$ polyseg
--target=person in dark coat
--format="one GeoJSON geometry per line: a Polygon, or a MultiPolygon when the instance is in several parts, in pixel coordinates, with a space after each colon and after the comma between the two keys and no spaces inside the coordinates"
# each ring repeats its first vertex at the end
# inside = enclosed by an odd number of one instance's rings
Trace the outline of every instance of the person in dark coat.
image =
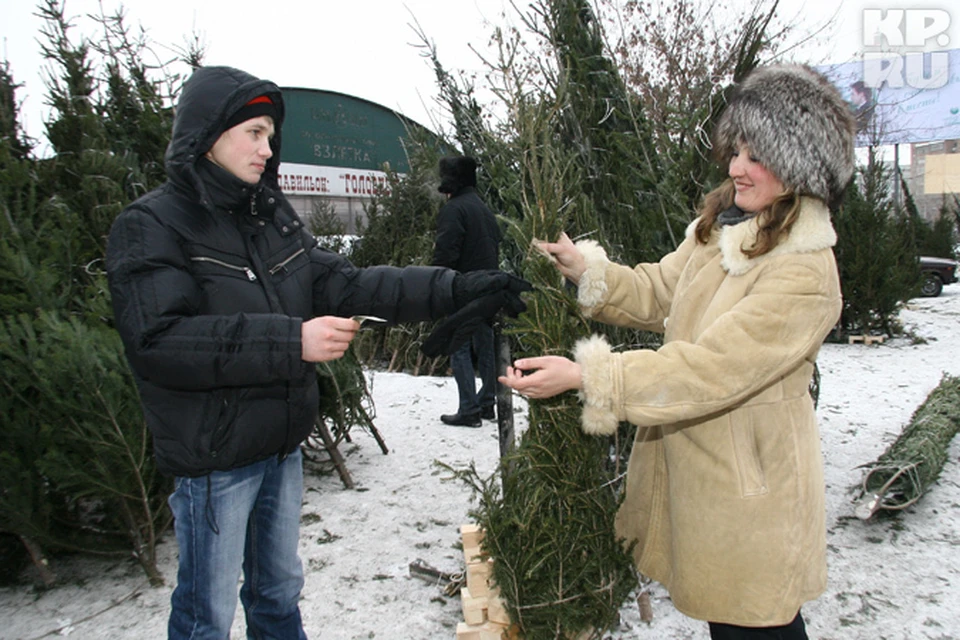
{"type": "MultiPolygon", "coordinates": [[[[452,156],[442,158],[439,163],[440,184],[438,190],[449,197],[438,214],[433,265],[447,267],[465,273],[480,270],[498,269],[499,263],[499,245],[502,235],[494,215],[476,192],[476,161],[468,156],[452,156]]],[[[450,356],[451,366],[458,389],[459,401],[457,413],[440,415],[442,422],[449,425],[475,427],[481,426],[481,419],[495,419],[496,388],[497,384],[493,328],[489,322],[482,322],[463,345],[450,356]],[[474,353],[476,357],[476,367],[481,377],[481,390],[477,393],[473,358],[474,353]]]]}
{"type": "MultiPolygon", "coordinates": [[[[320,248],[281,192],[277,180],[285,105],[277,85],[230,67],[204,67],[193,73],[182,88],[165,161],[167,182],[130,205],[117,217],[109,234],[106,261],[116,325],[137,383],[159,470],[176,478],[170,501],[179,549],[179,568],[168,627],[169,638],[229,638],[242,571],[244,580],[239,595],[245,611],[248,638],[305,639],[298,603],[304,578],[297,552],[302,488],[301,444],[310,433],[317,419],[319,392],[314,363],[341,358],[359,328],[355,315],[376,315],[394,324],[439,319],[481,299],[494,303],[471,307],[488,311],[504,301],[516,312],[524,306],[517,293],[530,286],[502,272],[478,272],[467,276],[443,267],[357,267],[337,254],[320,248]]],[[[443,343],[435,348],[451,350],[455,345],[443,343]]]]}

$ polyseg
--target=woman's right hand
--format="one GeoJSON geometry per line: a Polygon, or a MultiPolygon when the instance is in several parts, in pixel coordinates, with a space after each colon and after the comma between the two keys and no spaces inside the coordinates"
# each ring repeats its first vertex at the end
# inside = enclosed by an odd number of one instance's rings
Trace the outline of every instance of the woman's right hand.
{"type": "Polygon", "coordinates": [[[550,398],[566,391],[580,389],[582,385],[582,371],[579,364],[563,356],[541,356],[515,360],[513,367],[507,366],[505,375],[498,378],[499,382],[526,397],[534,399],[550,398]]]}
{"type": "Polygon", "coordinates": [[[543,241],[537,241],[537,245],[541,250],[555,259],[554,263],[563,276],[575,284],[579,284],[580,279],[586,268],[583,256],[565,232],[561,232],[559,239],[554,243],[543,241]]]}

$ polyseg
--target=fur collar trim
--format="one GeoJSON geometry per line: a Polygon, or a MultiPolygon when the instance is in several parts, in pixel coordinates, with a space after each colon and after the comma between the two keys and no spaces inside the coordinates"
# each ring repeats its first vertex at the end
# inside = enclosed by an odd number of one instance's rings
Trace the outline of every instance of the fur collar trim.
{"type": "Polygon", "coordinates": [[[772,250],[766,254],[752,258],[743,254],[743,248],[752,246],[756,240],[758,229],[756,218],[734,225],[726,226],[719,230],[719,247],[722,254],[722,267],[732,275],[743,275],[768,258],[787,254],[802,253],[810,253],[832,247],[836,244],[837,236],[830,220],[830,211],[822,201],[816,198],[802,197],[801,202],[801,210],[799,218],[788,235],[772,250]]]}
{"type": "MultiPolygon", "coordinates": [[[[722,257],[721,266],[732,275],[743,275],[768,258],[791,253],[810,253],[835,246],[838,237],[831,223],[829,210],[821,199],[809,197],[801,197],[801,214],[789,235],[773,250],[761,256],[750,258],[745,255],[742,248],[752,246],[757,237],[758,227],[756,220],[751,219],[739,224],[726,226],[712,232],[717,241],[722,257]]],[[[595,241],[585,240],[575,243],[585,260],[586,269],[578,284],[578,302],[584,309],[590,309],[603,302],[607,293],[605,271],[610,262],[604,249],[595,241]]],[[[693,220],[688,226],[685,233],[688,238],[694,234],[697,220],[693,220]]]]}

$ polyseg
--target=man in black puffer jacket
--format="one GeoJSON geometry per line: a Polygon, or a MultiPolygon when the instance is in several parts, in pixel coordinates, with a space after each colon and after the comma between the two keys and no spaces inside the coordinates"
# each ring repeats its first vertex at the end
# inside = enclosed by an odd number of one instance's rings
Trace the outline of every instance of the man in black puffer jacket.
{"type": "MultiPolygon", "coordinates": [[[[439,161],[439,191],[449,197],[438,213],[434,254],[431,264],[450,268],[465,273],[480,270],[498,269],[499,263],[499,245],[502,235],[495,216],[476,192],[476,160],[468,156],[447,156],[439,161]]],[[[458,409],[456,413],[440,415],[441,421],[452,426],[481,427],[481,418],[494,419],[497,385],[494,334],[491,323],[479,322],[472,334],[450,357],[451,368],[458,387],[458,409]],[[481,379],[481,390],[477,393],[473,355],[476,355],[476,367],[481,379]]]]}
{"type": "MultiPolygon", "coordinates": [[[[166,156],[167,183],[128,206],[115,221],[108,240],[107,267],[117,326],[139,389],[159,468],[177,480],[170,500],[180,552],[178,577],[168,628],[169,638],[228,638],[234,614],[241,569],[245,577],[240,591],[250,637],[304,639],[298,603],[304,577],[297,553],[302,485],[300,445],[312,430],[319,405],[314,363],[342,357],[360,326],[352,315],[376,315],[396,324],[441,318],[485,298],[482,313],[496,312],[504,304],[514,313],[523,308],[518,294],[530,286],[504,273],[488,271],[466,276],[438,267],[356,267],[344,258],[318,247],[279,189],[277,179],[284,107],[278,86],[227,66],[197,69],[183,87],[166,156]]],[[[437,349],[450,350],[457,346],[443,339],[437,349]]]]}

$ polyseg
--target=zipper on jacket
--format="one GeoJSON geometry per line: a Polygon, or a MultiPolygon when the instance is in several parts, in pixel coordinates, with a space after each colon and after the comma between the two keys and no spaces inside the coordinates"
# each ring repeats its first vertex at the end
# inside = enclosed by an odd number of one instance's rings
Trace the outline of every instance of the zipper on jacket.
{"type": "Polygon", "coordinates": [[[286,259],[276,265],[269,270],[270,275],[274,275],[282,269],[285,269],[287,265],[297,257],[305,252],[305,249],[302,247],[286,259]]]}
{"type": "Polygon", "coordinates": [[[233,270],[243,272],[247,277],[249,281],[253,282],[257,281],[257,275],[248,267],[234,265],[214,258],[203,256],[195,256],[190,259],[197,262],[209,262],[233,270]]]}

